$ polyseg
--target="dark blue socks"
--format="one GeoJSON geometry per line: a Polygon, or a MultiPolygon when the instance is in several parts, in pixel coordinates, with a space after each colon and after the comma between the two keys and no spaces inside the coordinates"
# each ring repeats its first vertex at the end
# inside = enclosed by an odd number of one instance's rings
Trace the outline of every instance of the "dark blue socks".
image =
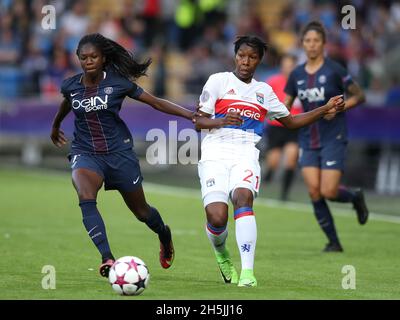
{"type": "Polygon", "coordinates": [[[328,238],[330,242],[337,243],[339,243],[338,237],[336,232],[333,218],[328,206],[324,198],[321,199],[316,201],[312,202],[314,208],[314,212],[318,222],[321,228],[324,232],[328,238]]]}
{"type": "Polygon", "coordinates": [[[146,220],[144,221],[149,228],[153,231],[159,235],[159,239],[163,244],[171,242],[170,241],[170,234],[166,232],[166,230],[165,225],[157,209],[153,207],[150,207],[150,213],[146,220]]]}
{"type": "Polygon", "coordinates": [[[290,187],[291,187],[294,177],[295,171],[292,169],[286,169],[284,173],[283,180],[281,195],[281,200],[287,200],[290,187]]]}
{"type": "Polygon", "coordinates": [[[349,189],[344,186],[340,186],[338,190],[338,192],[337,197],[333,199],[329,199],[329,200],[337,202],[341,202],[345,203],[352,202],[355,198],[355,193],[349,189]]]}
{"type": "Polygon", "coordinates": [[[99,251],[102,257],[103,262],[109,259],[114,259],[110,249],[103,220],[97,208],[96,200],[84,200],[79,202],[82,212],[83,219],[83,223],[87,231],[89,236],[99,251]]]}

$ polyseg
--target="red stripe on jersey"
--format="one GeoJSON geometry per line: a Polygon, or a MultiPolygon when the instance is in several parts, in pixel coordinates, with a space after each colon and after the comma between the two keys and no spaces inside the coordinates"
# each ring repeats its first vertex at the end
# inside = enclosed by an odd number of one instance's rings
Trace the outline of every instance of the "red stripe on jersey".
{"type": "Polygon", "coordinates": [[[92,141],[95,153],[106,153],[108,152],[108,148],[106,139],[103,130],[101,123],[96,112],[90,112],[85,114],[86,120],[92,137],[92,141]]]}
{"type": "MultiPolygon", "coordinates": [[[[108,152],[108,147],[106,139],[101,122],[98,116],[96,110],[91,112],[85,113],[85,118],[91,135],[93,148],[95,153],[104,153],[108,152]]],[[[91,87],[85,87],[85,91],[83,95],[84,98],[90,98],[96,96],[98,93],[99,86],[93,86],[91,87]]]]}
{"type": "Polygon", "coordinates": [[[241,100],[225,99],[217,99],[215,106],[215,114],[226,114],[230,111],[240,111],[240,115],[245,117],[263,122],[267,114],[267,110],[260,105],[250,102],[241,100]]]}
{"type": "Polygon", "coordinates": [[[83,98],[89,98],[97,95],[98,93],[98,91],[99,87],[97,86],[93,86],[91,87],[85,87],[85,92],[84,90],[83,98]]]}
{"type": "MultiPolygon", "coordinates": [[[[310,148],[314,149],[320,147],[320,143],[319,126],[318,122],[310,124],[310,148]]],[[[307,88],[311,88],[315,87],[316,79],[316,74],[308,74],[307,77],[307,88]]],[[[310,109],[312,110],[317,108],[318,106],[316,102],[315,102],[311,104],[310,105],[310,109]]]]}

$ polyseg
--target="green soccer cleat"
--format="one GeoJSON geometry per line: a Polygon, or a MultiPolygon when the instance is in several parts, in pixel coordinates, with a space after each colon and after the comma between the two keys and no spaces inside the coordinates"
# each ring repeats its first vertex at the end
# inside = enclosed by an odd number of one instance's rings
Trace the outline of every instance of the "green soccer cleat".
{"type": "Polygon", "coordinates": [[[257,285],[257,281],[253,273],[253,270],[251,269],[243,269],[241,272],[241,273],[238,285],[240,287],[256,287],[257,285]]]}
{"type": "Polygon", "coordinates": [[[215,251],[217,262],[221,275],[225,283],[229,283],[236,284],[238,283],[238,274],[230,258],[229,252],[226,248],[223,253],[219,253],[215,251]]]}

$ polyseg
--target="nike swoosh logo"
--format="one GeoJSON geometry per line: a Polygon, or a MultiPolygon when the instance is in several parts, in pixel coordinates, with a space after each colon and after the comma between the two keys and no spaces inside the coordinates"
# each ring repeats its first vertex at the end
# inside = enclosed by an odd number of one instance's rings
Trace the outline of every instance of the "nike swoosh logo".
{"type": "Polygon", "coordinates": [[[326,164],[327,166],[331,166],[337,163],[337,161],[327,161],[326,164]]]}
{"type": "Polygon", "coordinates": [[[88,231],[89,236],[90,234],[94,229],[98,227],[97,224],[96,226],[92,228],[92,229],[88,231]]]}
{"type": "Polygon", "coordinates": [[[228,279],[224,274],[221,269],[222,268],[218,268],[220,269],[220,272],[222,276],[225,283],[231,283],[231,279],[228,279]]]}
{"type": "Polygon", "coordinates": [[[140,177],[139,175],[136,179],[136,180],[133,181],[133,184],[136,184],[138,181],[140,177]]]}
{"type": "Polygon", "coordinates": [[[304,82],[304,80],[301,80],[297,81],[297,83],[298,85],[302,85],[304,82]]]}
{"type": "Polygon", "coordinates": [[[73,97],[79,93],[74,93],[73,95],[71,92],[70,96],[73,97]]]}

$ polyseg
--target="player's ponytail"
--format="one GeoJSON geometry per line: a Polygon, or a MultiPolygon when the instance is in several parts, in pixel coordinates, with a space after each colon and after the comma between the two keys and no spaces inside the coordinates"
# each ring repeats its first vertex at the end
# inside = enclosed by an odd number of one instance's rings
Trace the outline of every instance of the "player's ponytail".
{"type": "Polygon", "coordinates": [[[104,68],[108,67],[112,68],[123,76],[133,81],[146,74],[148,67],[151,63],[151,59],[149,59],[143,63],[139,63],[134,59],[133,54],[120,45],[116,42],[98,33],[93,34],[85,35],[80,41],[77,48],[76,53],[79,56],[80,49],[84,44],[91,43],[100,50],[105,57],[105,63],[104,68]]]}
{"type": "Polygon", "coordinates": [[[324,27],[322,23],[318,21],[311,21],[305,26],[301,34],[301,40],[303,40],[307,32],[312,30],[315,31],[321,35],[324,44],[326,41],[326,32],[324,27]]]}

